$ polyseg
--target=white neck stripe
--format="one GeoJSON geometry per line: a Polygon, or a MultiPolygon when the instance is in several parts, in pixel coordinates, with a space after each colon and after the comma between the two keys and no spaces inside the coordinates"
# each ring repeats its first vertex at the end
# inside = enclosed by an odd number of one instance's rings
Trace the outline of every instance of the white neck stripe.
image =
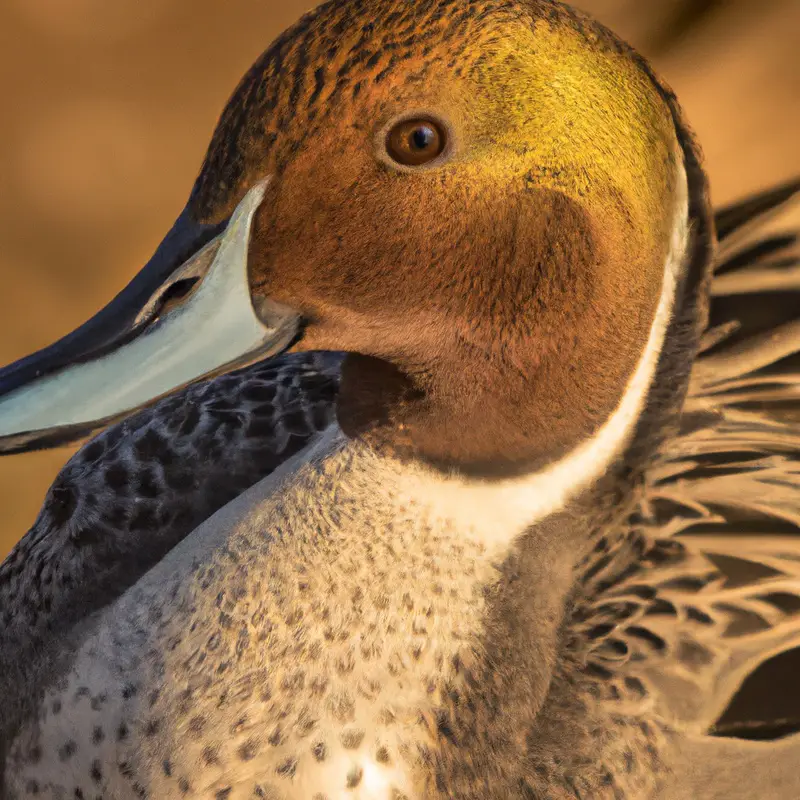
{"type": "Polygon", "coordinates": [[[409,497],[430,506],[433,513],[452,520],[460,528],[471,530],[488,544],[506,545],[527,528],[565,506],[567,502],[602,476],[628,443],[643,408],[654,377],[672,314],[678,282],[682,271],[689,233],[687,176],[681,159],[679,163],[678,194],[669,251],[666,260],[661,294],[644,351],[616,409],[595,434],[557,462],[532,475],[492,482],[460,477],[441,478],[433,473],[417,474],[408,486],[409,497]]]}

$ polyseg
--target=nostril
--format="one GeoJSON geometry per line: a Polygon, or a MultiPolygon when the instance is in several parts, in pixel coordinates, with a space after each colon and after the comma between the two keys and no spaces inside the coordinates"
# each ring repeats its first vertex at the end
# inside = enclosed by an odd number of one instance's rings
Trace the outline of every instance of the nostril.
{"type": "Polygon", "coordinates": [[[167,286],[162,294],[157,301],[153,316],[157,318],[170,310],[186,299],[186,298],[194,289],[199,282],[200,278],[196,276],[179,279],[167,286]]]}

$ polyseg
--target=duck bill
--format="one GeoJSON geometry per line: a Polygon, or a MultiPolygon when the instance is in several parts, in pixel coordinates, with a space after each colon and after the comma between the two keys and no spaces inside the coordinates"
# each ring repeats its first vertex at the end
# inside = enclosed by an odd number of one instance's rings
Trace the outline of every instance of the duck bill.
{"type": "Polygon", "coordinates": [[[266,180],[249,190],[223,229],[193,223],[184,211],[147,265],[110,304],[77,330],[52,345],[0,370],[0,455],[61,445],[81,438],[198,379],[225,372],[284,351],[296,340],[300,326],[300,316],[290,309],[267,299],[254,304],[249,288],[247,264],[248,247],[253,217],[263,199],[266,180]]]}

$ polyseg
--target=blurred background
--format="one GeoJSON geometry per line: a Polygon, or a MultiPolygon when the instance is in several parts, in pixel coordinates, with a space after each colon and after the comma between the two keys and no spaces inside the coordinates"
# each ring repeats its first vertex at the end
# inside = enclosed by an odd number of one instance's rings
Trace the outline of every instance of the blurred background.
{"type": "MultiPolygon", "coordinates": [[[[301,0],[11,0],[0,2],[0,98],[4,109],[0,122],[0,365],[48,344],[81,323],[120,290],[148,258],[184,204],[219,113],[242,73],[282,29],[314,4],[301,0]]],[[[715,203],[720,204],[800,173],[800,60],[797,56],[800,2],[789,0],[590,0],[574,3],[598,17],[647,56],[676,91],[705,150],[715,203]]],[[[49,484],[71,453],[71,449],[0,459],[0,560],[32,523],[49,484]]]]}

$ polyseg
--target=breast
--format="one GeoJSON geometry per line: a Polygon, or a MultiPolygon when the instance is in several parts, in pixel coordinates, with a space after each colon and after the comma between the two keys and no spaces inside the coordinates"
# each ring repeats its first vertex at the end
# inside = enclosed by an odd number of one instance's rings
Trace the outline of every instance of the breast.
{"type": "Polygon", "coordinates": [[[500,568],[482,536],[460,529],[418,504],[408,489],[415,482],[398,467],[343,441],[333,430],[316,449],[303,453],[209,519],[109,609],[82,635],[70,672],[48,689],[37,711],[13,743],[7,763],[8,784],[23,797],[46,791],[68,796],[129,798],[190,796],[226,798],[329,796],[333,789],[362,791],[364,797],[419,796],[427,779],[420,756],[440,746],[435,709],[451,705],[453,694],[468,691],[475,648],[485,632],[487,588],[500,580],[500,568]]]}

